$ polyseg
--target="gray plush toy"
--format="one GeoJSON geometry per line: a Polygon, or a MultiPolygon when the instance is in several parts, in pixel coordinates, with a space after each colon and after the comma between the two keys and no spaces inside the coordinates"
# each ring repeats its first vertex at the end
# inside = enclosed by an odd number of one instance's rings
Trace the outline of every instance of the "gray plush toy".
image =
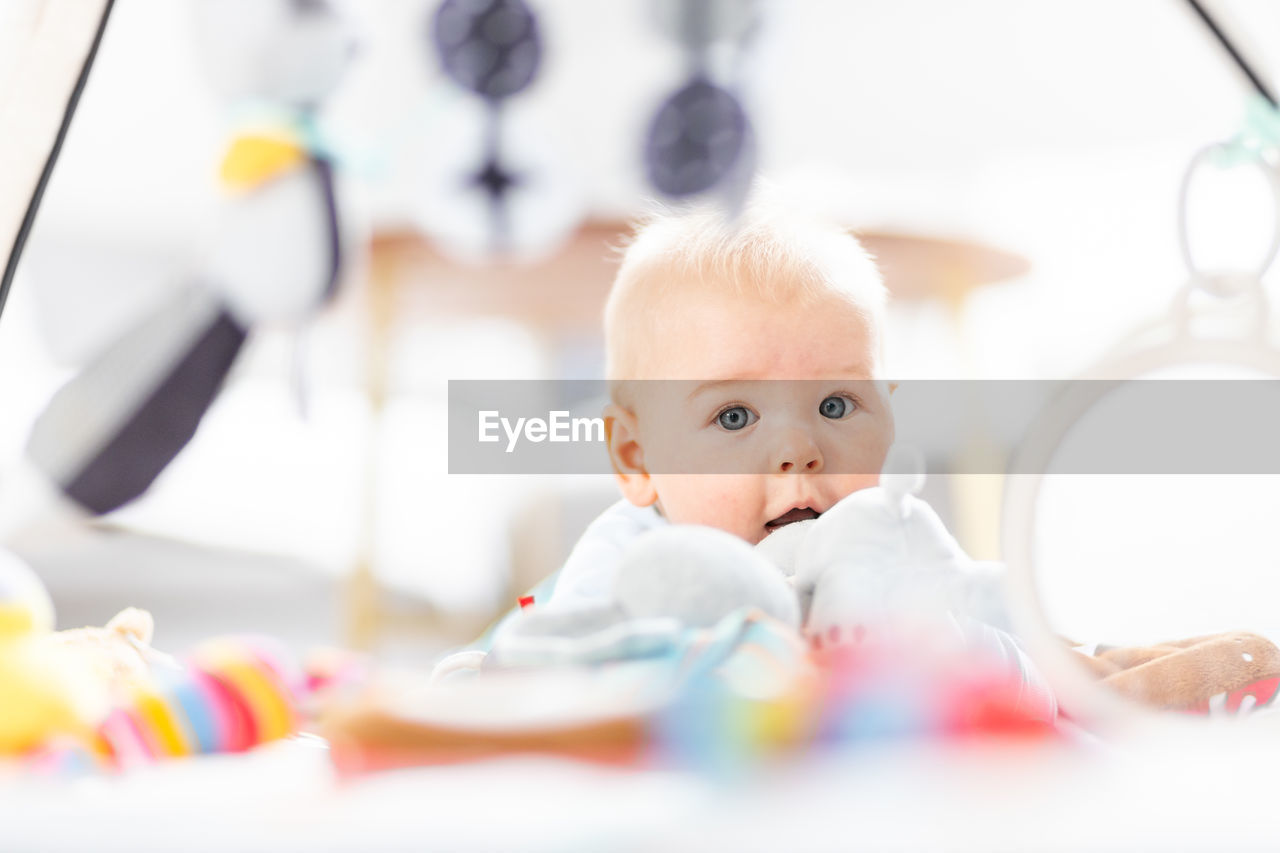
{"type": "Polygon", "coordinates": [[[636,540],[622,558],[610,603],[564,610],[545,610],[535,606],[520,613],[499,633],[486,665],[518,666],[577,663],[642,656],[670,648],[687,628],[708,628],[739,608],[754,607],[798,631],[801,616],[794,590],[772,564],[742,539],[714,528],[692,525],[673,525],[648,532],[636,540]]]}

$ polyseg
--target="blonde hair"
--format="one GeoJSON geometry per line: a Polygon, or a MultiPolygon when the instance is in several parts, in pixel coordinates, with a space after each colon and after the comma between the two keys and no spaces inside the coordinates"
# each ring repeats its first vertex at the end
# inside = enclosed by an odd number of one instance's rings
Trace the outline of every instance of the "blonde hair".
{"type": "Polygon", "coordinates": [[[624,254],[605,307],[606,376],[611,380],[633,378],[647,354],[646,344],[654,339],[659,306],[666,304],[679,292],[716,290],[728,296],[782,303],[815,304],[834,297],[861,313],[872,338],[873,352],[880,352],[886,292],[874,261],[849,231],[802,209],[758,196],[734,219],[714,206],[657,210],[640,220],[624,254]]]}

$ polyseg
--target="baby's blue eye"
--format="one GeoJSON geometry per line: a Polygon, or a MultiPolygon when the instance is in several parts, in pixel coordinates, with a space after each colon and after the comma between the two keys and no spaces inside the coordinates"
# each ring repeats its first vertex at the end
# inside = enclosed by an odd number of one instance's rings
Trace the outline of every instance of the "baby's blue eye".
{"type": "Polygon", "coordinates": [[[744,406],[734,406],[725,410],[718,415],[716,421],[723,428],[730,431],[736,431],[744,428],[757,420],[757,416],[744,406]]]}
{"type": "Polygon", "coordinates": [[[826,398],[820,403],[819,410],[821,415],[827,418],[834,419],[841,419],[852,413],[855,407],[853,401],[841,396],[831,396],[826,398]]]}

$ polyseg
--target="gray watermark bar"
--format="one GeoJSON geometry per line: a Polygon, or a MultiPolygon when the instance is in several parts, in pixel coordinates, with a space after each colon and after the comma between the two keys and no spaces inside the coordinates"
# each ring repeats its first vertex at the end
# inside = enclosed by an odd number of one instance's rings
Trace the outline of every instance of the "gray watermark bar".
{"type": "Polygon", "coordinates": [[[628,413],[621,437],[636,444],[626,449],[651,474],[755,474],[791,470],[817,470],[830,474],[875,474],[887,442],[907,443],[924,453],[929,474],[1280,474],[1280,380],[1133,380],[937,380],[879,381],[765,380],[739,381],[653,380],[609,384],[593,380],[450,380],[449,385],[449,472],[455,474],[612,474],[606,427],[606,405],[613,399],[628,413]]]}

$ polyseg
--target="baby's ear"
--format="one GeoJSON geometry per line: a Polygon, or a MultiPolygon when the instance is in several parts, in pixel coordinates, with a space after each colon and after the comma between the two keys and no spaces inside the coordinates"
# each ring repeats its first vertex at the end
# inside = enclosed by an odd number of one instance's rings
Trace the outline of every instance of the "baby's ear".
{"type": "Polygon", "coordinates": [[[650,475],[645,467],[643,450],[638,439],[636,417],[633,413],[614,403],[610,403],[604,410],[605,429],[611,463],[623,495],[631,504],[642,507],[652,505],[658,499],[650,475]]]}

